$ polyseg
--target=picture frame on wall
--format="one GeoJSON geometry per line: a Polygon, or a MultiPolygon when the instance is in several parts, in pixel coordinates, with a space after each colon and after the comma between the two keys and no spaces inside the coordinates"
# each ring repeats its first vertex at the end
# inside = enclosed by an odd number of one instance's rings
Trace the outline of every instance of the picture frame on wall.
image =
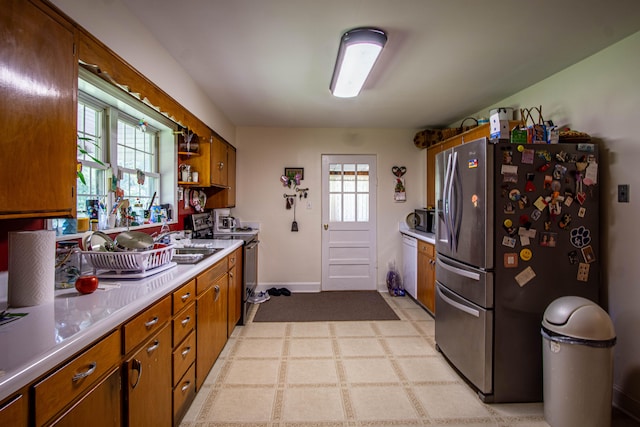
{"type": "Polygon", "coordinates": [[[286,177],[293,178],[298,174],[300,175],[300,180],[304,180],[304,168],[300,167],[285,167],[284,170],[284,174],[286,177]]]}

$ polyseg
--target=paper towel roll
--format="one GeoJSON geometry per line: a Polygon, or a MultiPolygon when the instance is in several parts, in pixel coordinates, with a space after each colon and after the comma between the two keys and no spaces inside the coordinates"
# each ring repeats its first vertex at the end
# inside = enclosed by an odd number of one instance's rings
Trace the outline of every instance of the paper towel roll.
{"type": "Polygon", "coordinates": [[[40,230],[36,231],[28,231],[8,232],[8,302],[10,307],[27,307],[52,302],[54,298],[56,235],[55,231],[40,230]]]}

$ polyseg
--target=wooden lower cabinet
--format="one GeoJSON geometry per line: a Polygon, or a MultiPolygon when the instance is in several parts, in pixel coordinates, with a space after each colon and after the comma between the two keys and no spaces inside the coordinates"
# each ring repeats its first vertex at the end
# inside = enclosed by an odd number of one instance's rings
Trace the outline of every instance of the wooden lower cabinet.
{"type": "MultiPolygon", "coordinates": [[[[36,426],[48,425],[55,419],[59,420],[55,422],[63,422],[62,418],[66,417],[66,412],[77,405],[91,393],[95,392],[96,384],[110,372],[121,364],[121,335],[120,330],[116,330],[38,382],[33,387],[33,398],[34,422],[36,426]]],[[[106,397],[106,393],[110,389],[99,389],[97,399],[107,404],[117,396],[106,397]]],[[[78,416],[76,411],[68,415],[72,418],[78,416]]]]}
{"type": "Polygon", "coordinates": [[[233,252],[228,258],[229,273],[228,286],[228,317],[227,321],[228,331],[228,336],[230,336],[241,318],[242,312],[242,306],[243,292],[242,283],[243,279],[242,275],[243,271],[242,246],[233,252]]]}
{"type": "Polygon", "coordinates": [[[129,427],[164,426],[178,426],[225,345],[239,319],[242,299],[242,247],[238,249],[193,279],[149,306],[110,333],[89,346],[49,373],[0,402],[0,426],[79,426],[88,425],[100,427],[125,426],[129,427]]]}
{"type": "Polygon", "coordinates": [[[418,241],[418,249],[417,296],[418,301],[433,315],[435,316],[436,312],[435,303],[435,248],[432,244],[422,241],[418,241]]]}
{"type": "Polygon", "coordinates": [[[218,277],[209,288],[197,297],[197,324],[196,328],[197,338],[196,371],[196,389],[200,390],[208,374],[227,341],[227,329],[228,274],[225,272],[222,276],[218,277]]]}
{"type": "Polygon", "coordinates": [[[173,423],[174,427],[178,425],[195,397],[196,386],[195,381],[196,337],[196,280],[194,279],[173,292],[173,316],[172,320],[173,338],[172,369],[172,379],[173,423]]]}
{"type": "Polygon", "coordinates": [[[125,362],[126,381],[125,396],[127,425],[131,427],[139,427],[150,426],[159,427],[172,425],[172,400],[171,365],[172,361],[171,326],[167,322],[158,333],[147,341],[131,356],[125,362]]]}
{"type": "Polygon", "coordinates": [[[0,404],[0,426],[4,426],[27,427],[28,423],[28,403],[27,392],[26,389],[10,397],[0,404]]]}
{"type": "Polygon", "coordinates": [[[91,427],[112,427],[121,425],[121,368],[118,366],[105,378],[97,384],[81,397],[79,401],[60,417],[50,424],[51,426],[62,427],[93,426],[91,427]]]}

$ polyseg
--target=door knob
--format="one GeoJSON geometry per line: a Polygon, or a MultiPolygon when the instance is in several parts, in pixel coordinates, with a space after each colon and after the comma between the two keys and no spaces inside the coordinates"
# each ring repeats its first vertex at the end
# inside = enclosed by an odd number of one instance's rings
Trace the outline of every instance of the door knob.
{"type": "Polygon", "coordinates": [[[328,224],[324,224],[324,230],[328,230],[328,224]]]}

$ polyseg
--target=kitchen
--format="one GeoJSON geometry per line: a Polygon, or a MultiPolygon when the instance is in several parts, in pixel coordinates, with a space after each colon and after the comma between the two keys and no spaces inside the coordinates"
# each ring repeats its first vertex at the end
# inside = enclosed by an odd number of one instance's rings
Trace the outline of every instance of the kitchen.
{"type": "MultiPolygon", "coordinates": [[[[378,253],[378,282],[382,289],[388,262],[394,260],[399,263],[400,243],[397,226],[414,207],[422,206],[426,190],[424,156],[411,142],[417,129],[311,128],[252,126],[235,127],[198,91],[189,89],[191,84],[177,66],[161,47],[146,66],[138,58],[140,51],[121,40],[119,33],[128,32],[127,40],[141,40],[148,47],[159,45],[139,25],[129,25],[114,31],[91,17],[91,12],[72,2],[55,2],[65,11],[133,64],[140,62],[140,69],[167,91],[172,90],[190,109],[210,118],[210,124],[239,149],[238,200],[234,215],[246,221],[260,220],[262,245],[259,278],[266,288],[274,284],[290,286],[316,286],[320,279],[320,262],[307,262],[320,258],[319,209],[298,210],[299,234],[289,233],[291,217],[285,216],[277,181],[285,165],[305,166],[305,186],[320,188],[319,159],[323,152],[377,152],[380,171],[390,171],[393,166],[400,163],[407,168],[407,203],[383,202],[393,191],[392,175],[381,175],[378,189],[381,206],[378,219],[378,238],[380,242],[378,253]],[[170,78],[156,70],[176,66],[170,78]],[[263,217],[257,218],[255,212],[267,212],[263,217]]],[[[609,174],[601,189],[604,198],[602,239],[609,251],[605,256],[606,306],[614,320],[619,340],[616,350],[616,374],[614,384],[618,404],[636,414],[639,397],[636,360],[640,343],[636,331],[639,322],[634,304],[640,292],[635,279],[639,272],[632,254],[638,237],[631,205],[615,203],[615,190],[620,183],[631,183],[631,204],[636,200],[634,191],[638,182],[633,173],[635,166],[633,156],[636,137],[632,112],[639,106],[635,72],[638,67],[636,55],[640,41],[637,33],[562,72],[520,91],[515,91],[490,105],[480,106],[469,115],[486,116],[490,108],[503,105],[526,106],[543,104],[550,116],[603,140],[609,156],[609,174]],[[584,86],[591,88],[585,93],[584,86]]],[[[126,10],[111,10],[101,5],[100,15],[131,19],[126,10]]],[[[311,193],[312,206],[320,206],[319,193],[311,193]]]]}

